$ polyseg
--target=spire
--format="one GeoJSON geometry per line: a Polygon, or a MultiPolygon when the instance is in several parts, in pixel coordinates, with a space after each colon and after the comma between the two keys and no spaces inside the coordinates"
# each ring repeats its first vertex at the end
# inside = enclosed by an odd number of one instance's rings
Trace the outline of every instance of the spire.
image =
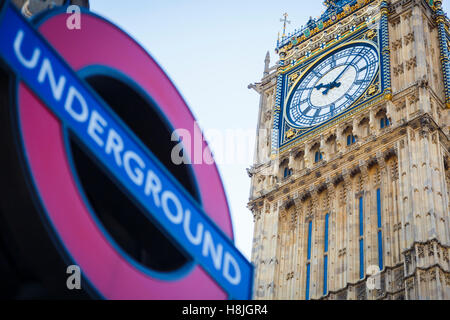
{"type": "Polygon", "coordinates": [[[264,76],[268,75],[269,73],[270,59],[270,55],[269,51],[267,51],[266,56],[264,61],[265,63],[264,72],[264,76]]]}
{"type": "Polygon", "coordinates": [[[287,19],[289,14],[285,13],[283,15],[284,18],[279,20],[281,21],[279,22],[283,22],[283,32],[282,37],[285,37],[286,35],[286,30],[287,24],[289,24],[292,22],[287,19]]]}

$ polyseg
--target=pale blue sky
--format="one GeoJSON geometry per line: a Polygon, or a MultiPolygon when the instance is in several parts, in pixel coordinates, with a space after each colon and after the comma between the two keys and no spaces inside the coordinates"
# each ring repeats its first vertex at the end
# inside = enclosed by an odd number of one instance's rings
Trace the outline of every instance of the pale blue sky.
{"type": "MultiPolygon", "coordinates": [[[[282,24],[279,20],[284,12],[288,12],[292,24],[288,26],[288,32],[306,23],[310,16],[317,17],[324,11],[323,1],[289,0],[280,1],[256,0],[230,0],[226,1],[210,0],[134,0],[130,1],[116,0],[91,0],[91,9],[117,24],[137,40],[160,64],[175,84],[191,108],[201,127],[205,129],[233,129],[256,130],[259,101],[259,96],[253,91],[247,89],[248,83],[260,81],[262,75],[265,55],[269,49],[273,63],[277,60],[274,51],[278,31],[282,30],[282,24]]],[[[219,166],[232,213],[236,245],[250,259],[253,231],[253,220],[250,212],[246,207],[248,201],[250,182],[245,170],[252,163],[219,166]]],[[[444,0],[444,7],[450,7],[450,0],[444,0]]]]}

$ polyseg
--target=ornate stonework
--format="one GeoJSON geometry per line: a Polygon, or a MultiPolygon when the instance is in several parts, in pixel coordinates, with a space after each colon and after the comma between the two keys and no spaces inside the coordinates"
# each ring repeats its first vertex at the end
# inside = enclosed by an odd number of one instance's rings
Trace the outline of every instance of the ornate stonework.
{"type": "Polygon", "coordinates": [[[256,265],[254,299],[450,299],[450,224],[449,207],[450,185],[450,124],[448,98],[449,63],[447,42],[450,23],[441,8],[442,1],[415,0],[368,1],[327,1],[327,11],[320,19],[311,19],[306,27],[278,41],[277,49],[280,59],[272,68],[267,60],[263,80],[252,86],[261,96],[255,163],[250,170],[252,181],[249,206],[255,219],[252,261],[256,265]],[[293,127],[286,129],[283,111],[290,90],[304,73],[311,61],[339,45],[357,39],[377,43],[381,60],[379,77],[350,111],[308,131],[293,127]],[[375,289],[369,289],[368,282],[373,280],[368,270],[374,266],[380,268],[375,289]],[[365,8],[379,8],[374,22],[365,8]]]}

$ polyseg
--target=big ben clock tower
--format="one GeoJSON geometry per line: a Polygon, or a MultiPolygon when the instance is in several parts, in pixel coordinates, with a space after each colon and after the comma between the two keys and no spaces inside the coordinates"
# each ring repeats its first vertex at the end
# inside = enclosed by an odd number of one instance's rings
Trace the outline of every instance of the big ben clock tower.
{"type": "Polygon", "coordinates": [[[442,8],[442,1],[424,0],[330,0],[324,2],[327,10],[319,17],[310,19],[305,26],[279,39],[276,48],[279,59],[274,66],[270,66],[270,56],[266,55],[264,75],[261,81],[250,86],[261,95],[254,165],[248,170],[252,180],[249,206],[255,221],[252,260],[255,266],[254,299],[450,299],[450,229],[449,202],[450,180],[450,22],[442,8]]]}

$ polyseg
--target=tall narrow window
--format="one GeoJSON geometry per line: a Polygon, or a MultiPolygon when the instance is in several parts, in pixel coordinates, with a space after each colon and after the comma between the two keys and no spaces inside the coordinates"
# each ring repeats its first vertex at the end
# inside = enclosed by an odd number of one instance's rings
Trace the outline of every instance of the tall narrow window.
{"type": "Polygon", "coordinates": [[[312,226],[312,222],[311,220],[308,224],[308,228],[307,257],[307,263],[306,267],[307,271],[306,278],[306,290],[305,299],[308,300],[310,299],[310,268],[311,250],[311,246],[312,226]]]}
{"type": "Polygon", "coordinates": [[[347,146],[349,146],[355,143],[356,141],[356,137],[353,135],[348,135],[347,138],[347,146]]]}
{"type": "Polygon", "coordinates": [[[380,121],[380,128],[383,129],[386,127],[389,127],[390,126],[390,122],[388,118],[387,117],[386,115],[385,117],[381,118],[380,121]]]}
{"type": "Polygon", "coordinates": [[[383,260],[383,251],[382,230],[382,219],[381,198],[381,190],[377,188],[377,217],[378,237],[378,254],[379,260],[378,258],[379,266],[379,270],[383,270],[384,265],[383,260]]]}
{"type": "Polygon", "coordinates": [[[323,157],[320,151],[317,151],[315,154],[315,161],[316,163],[322,160],[323,158],[323,157]]]}
{"type": "Polygon", "coordinates": [[[363,203],[364,205],[363,197],[360,197],[359,200],[359,237],[360,257],[360,279],[363,279],[365,274],[364,269],[364,218],[363,203]]]}
{"type": "Polygon", "coordinates": [[[323,280],[324,284],[323,289],[323,295],[326,295],[328,291],[327,285],[328,261],[328,256],[329,228],[329,214],[327,213],[325,217],[325,223],[324,242],[324,275],[323,280]]]}
{"type": "Polygon", "coordinates": [[[306,267],[307,267],[306,282],[306,295],[305,300],[309,300],[310,298],[310,263],[308,263],[306,267]]]}
{"type": "Polygon", "coordinates": [[[289,167],[285,167],[284,172],[284,178],[290,177],[293,173],[293,170],[288,168],[289,167]]]}

